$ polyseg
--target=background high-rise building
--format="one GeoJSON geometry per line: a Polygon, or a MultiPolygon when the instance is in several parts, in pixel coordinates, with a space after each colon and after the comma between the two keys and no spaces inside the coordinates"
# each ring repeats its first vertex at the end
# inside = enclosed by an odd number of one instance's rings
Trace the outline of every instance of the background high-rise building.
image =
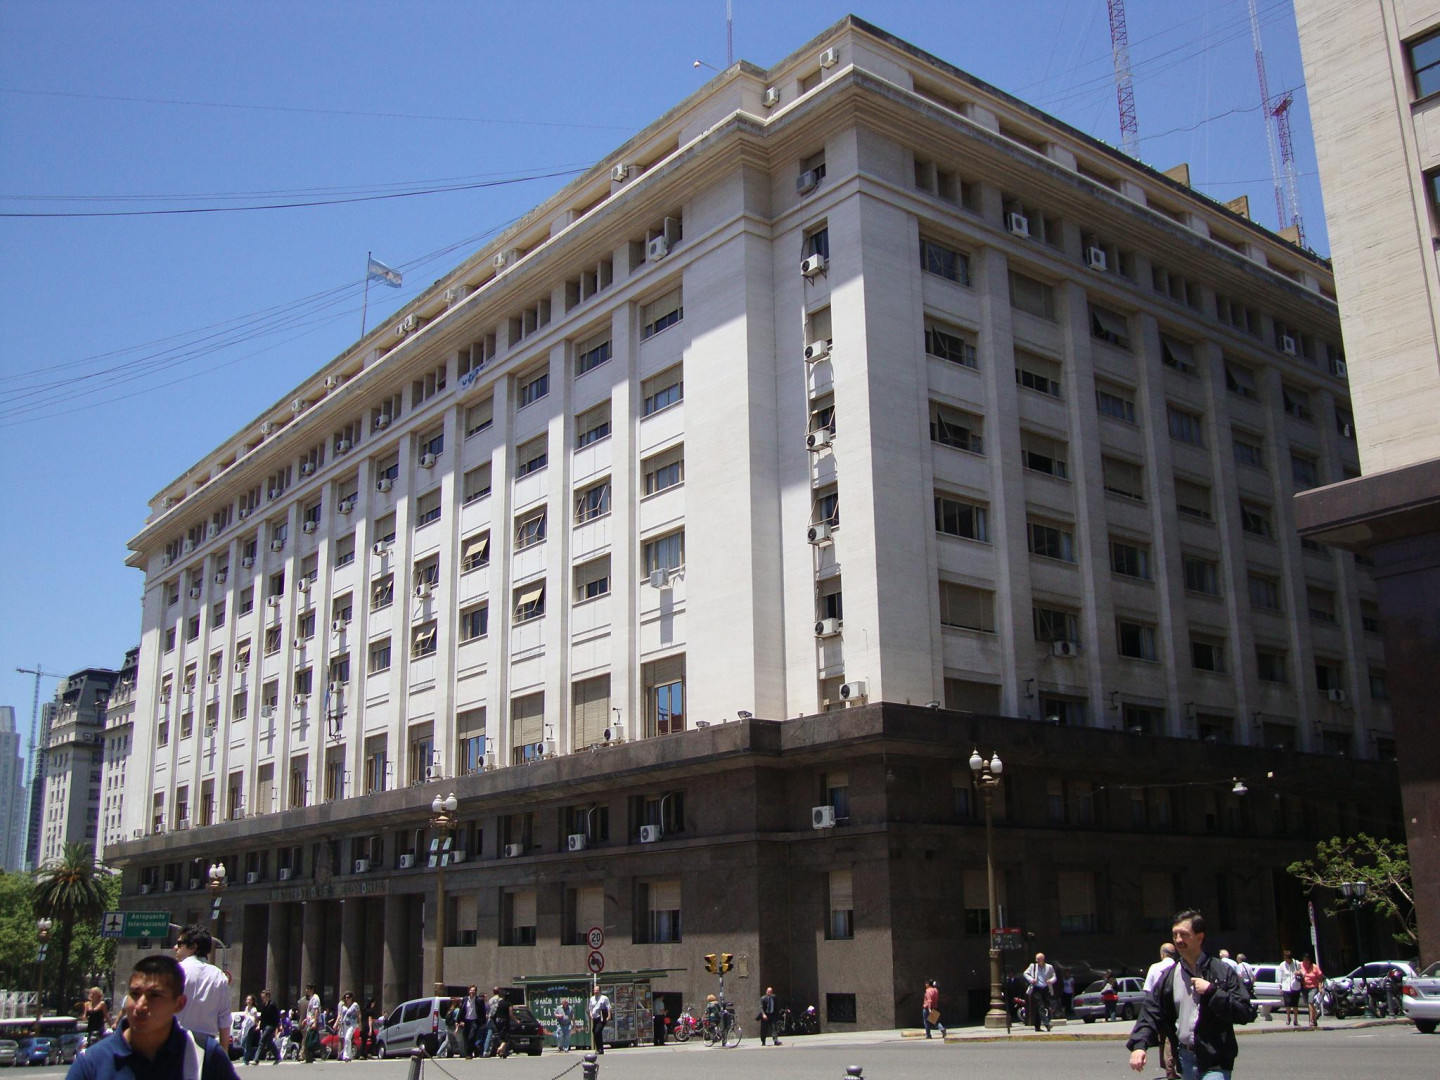
{"type": "Polygon", "coordinates": [[[1209,199],[866,23],[848,18],[767,71],[742,62],[670,111],[167,485],[131,548],[146,590],[121,841],[106,849],[125,870],[127,902],[196,911],[217,853],[231,871],[226,930],[238,982],[379,989],[387,1003],[418,993],[439,952],[451,976],[584,970],[576,944],[591,921],[607,929],[612,967],[675,971],[668,990],[693,1001],[705,942],[788,974],[791,993],[824,1001],[830,1024],[888,1025],[911,1013],[904,989],[983,964],[986,909],[970,741],[996,741],[1012,764],[999,801],[1010,912],[1078,956],[1143,955],[1178,904],[1202,902],[1255,953],[1299,944],[1305,901],[1282,868],[1328,830],[1353,826],[1363,782],[1389,830],[1391,727],[1371,581],[1352,558],[1294,533],[1292,494],[1358,469],[1328,264],[1209,199]],[[426,862],[431,798],[454,790],[460,803],[459,866],[441,908],[426,862]],[[953,937],[953,971],[924,970],[953,937]]]}
{"type": "Polygon", "coordinates": [[[15,712],[13,706],[0,706],[0,822],[4,823],[0,828],[0,870],[17,871],[23,869],[23,843],[25,832],[22,826],[26,813],[23,773],[24,769],[22,738],[16,727],[15,712]]]}
{"type": "Polygon", "coordinates": [[[99,847],[98,829],[104,749],[105,709],[118,672],[90,667],[61,680],[53,702],[48,704],[41,755],[43,782],[37,867],[61,857],[65,843],[76,842],[88,845],[95,852],[99,847]]]}
{"type": "Polygon", "coordinates": [[[1306,538],[1354,549],[1376,583],[1386,652],[1422,956],[1426,963],[1440,958],[1440,737],[1435,718],[1433,676],[1440,667],[1440,337],[1440,142],[1429,114],[1440,120],[1440,6],[1430,0],[1298,0],[1295,4],[1354,402],[1362,475],[1306,493],[1297,500],[1296,520],[1306,538]]]}

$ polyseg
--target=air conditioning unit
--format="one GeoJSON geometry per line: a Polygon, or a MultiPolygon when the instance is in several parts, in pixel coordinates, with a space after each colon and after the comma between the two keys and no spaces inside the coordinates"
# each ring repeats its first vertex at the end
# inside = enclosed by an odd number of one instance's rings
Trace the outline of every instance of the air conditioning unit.
{"type": "Polygon", "coordinates": [[[276,538],[271,541],[270,546],[270,550],[273,552],[279,552],[283,550],[285,543],[284,539],[276,538]]]}
{"type": "Polygon", "coordinates": [[[350,439],[340,439],[335,445],[335,452],[338,454],[344,454],[349,452],[353,445],[350,439]]]}
{"type": "Polygon", "coordinates": [[[298,414],[306,410],[309,406],[309,402],[304,399],[293,399],[291,406],[292,414],[298,414]]]}
{"type": "Polygon", "coordinates": [[[262,705],[260,711],[261,717],[267,719],[273,718],[275,711],[275,706],[271,705],[262,705]]]}
{"type": "Polygon", "coordinates": [[[244,556],[241,560],[241,566],[245,569],[253,569],[255,561],[253,556],[244,556]]]}
{"type": "Polygon", "coordinates": [[[412,313],[401,320],[397,328],[397,333],[402,334],[407,334],[413,332],[421,327],[422,321],[418,315],[412,313]]]}
{"type": "Polygon", "coordinates": [[[302,708],[305,706],[307,698],[304,694],[296,693],[292,698],[292,705],[297,709],[302,708]]]}
{"type": "Polygon", "coordinates": [[[325,377],[324,382],[324,386],[327,391],[335,390],[342,384],[343,380],[341,376],[332,374],[325,377]]]}
{"type": "Polygon", "coordinates": [[[436,463],[438,459],[437,455],[430,453],[425,453],[419,456],[419,465],[423,468],[432,468],[436,463]]]}
{"type": "Polygon", "coordinates": [[[802,275],[809,280],[826,271],[828,260],[823,254],[816,253],[809,256],[802,261],[801,269],[802,275]]]}
{"type": "Polygon", "coordinates": [[[173,562],[173,556],[168,553],[162,554],[161,564],[162,568],[168,568],[173,562]]]}
{"type": "Polygon", "coordinates": [[[1294,337],[1289,335],[1282,335],[1279,340],[1280,350],[1287,355],[1294,356],[1297,354],[1297,347],[1294,337]]]}
{"type": "Polygon", "coordinates": [[[834,66],[838,61],[838,50],[832,47],[824,51],[820,58],[820,66],[823,68],[829,68],[834,66]]]}
{"type": "Polygon", "coordinates": [[[628,179],[629,171],[629,166],[623,163],[615,165],[611,172],[611,177],[613,181],[623,183],[628,179]]]}
{"type": "Polygon", "coordinates": [[[1332,688],[1327,691],[1327,697],[1330,702],[1337,704],[1344,704],[1347,700],[1347,693],[1344,689],[1336,688],[1332,688]]]}
{"type": "Polygon", "coordinates": [[[308,534],[312,534],[316,531],[318,523],[313,520],[307,520],[302,523],[302,532],[308,534]]]}
{"type": "Polygon", "coordinates": [[[1055,657],[1068,658],[1073,658],[1079,655],[1079,643],[1067,640],[1058,640],[1052,642],[1052,652],[1055,657]]]}
{"type": "Polygon", "coordinates": [[[640,842],[643,844],[654,843],[662,839],[663,835],[662,826],[658,825],[643,825],[640,829],[640,842]]]}
{"type": "Polygon", "coordinates": [[[192,586],[189,590],[189,597],[192,599],[199,599],[202,594],[202,590],[200,586],[192,586]]]}
{"type": "Polygon", "coordinates": [[[662,260],[669,252],[669,241],[662,235],[649,240],[646,247],[646,261],[651,262],[662,260]]]}
{"type": "Polygon", "coordinates": [[[293,874],[293,869],[290,867],[281,867],[278,872],[278,876],[279,880],[284,881],[290,880],[293,874]]]}
{"type": "Polygon", "coordinates": [[[228,572],[223,569],[214,573],[213,580],[216,585],[222,585],[226,583],[228,572]]]}
{"type": "Polygon", "coordinates": [[[260,879],[259,871],[250,871],[246,873],[246,883],[251,885],[258,883],[260,879]]]}
{"type": "Polygon", "coordinates": [[[296,587],[299,592],[304,593],[309,591],[312,583],[308,577],[300,577],[296,582],[296,587]]]}
{"type": "Polygon", "coordinates": [[[182,548],[182,554],[188,554],[194,551],[196,545],[194,540],[187,538],[184,542],[182,548]]]}
{"type": "Polygon", "coordinates": [[[830,356],[832,345],[832,339],[820,339],[805,346],[804,357],[807,363],[813,363],[830,356]]]}
{"type": "Polygon", "coordinates": [[[1014,235],[1025,238],[1030,237],[1029,223],[1025,215],[1019,212],[1012,211],[1007,213],[1005,218],[1007,230],[1014,235]]]}
{"type": "Polygon", "coordinates": [[[1106,252],[1101,248],[1094,246],[1086,247],[1085,258],[1086,264],[1090,269],[1103,272],[1107,269],[1108,263],[1106,252]]]}
{"type": "Polygon", "coordinates": [[[818,637],[827,637],[837,635],[840,631],[842,623],[841,619],[831,618],[827,618],[816,621],[814,634],[818,637]]]}
{"type": "Polygon", "coordinates": [[[502,272],[515,263],[519,257],[519,251],[516,249],[509,249],[509,250],[498,253],[492,258],[492,265],[497,273],[502,272]]]}
{"type": "Polygon", "coordinates": [[[376,429],[384,429],[391,423],[391,415],[387,413],[381,413],[376,416],[375,425],[376,429]]]}
{"type": "Polygon", "coordinates": [[[206,537],[212,539],[219,535],[220,528],[219,524],[213,521],[207,524],[206,537]]]}
{"type": "Polygon", "coordinates": [[[274,501],[280,498],[283,493],[283,490],[277,487],[272,487],[267,490],[267,501],[274,501]]]}
{"type": "Polygon", "coordinates": [[[332,621],[331,628],[333,633],[339,634],[344,632],[348,625],[347,619],[337,619],[332,621]]]}
{"type": "Polygon", "coordinates": [[[657,589],[663,589],[668,585],[670,577],[670,571],[665,568],[659,568],[650,572],[648,580],[650,587],[657,589]]]}
{"type": "Polygon", "coordinates": [[[176,827],[177,831],[184,831],[190,829],[190,819],[187,817],[182,817],[177,822],[176,827]]]}
{"type": "Polygon", "coordinates": [[[242,661],[236,661],[234,664],[233,669],[236,674],[244,674],[247,669],[246,663],[242,661]]]}
{"type": "Polygon", "coordinates": [[[567,838],[567,849],[572,852],[587,850],[587,837],[585,833],[577,833],[575,834],[569,834],[567,838]]]}
{"type": "Polygon", "coordinates": [[[339,502],[337,506],[337,511],[343,515],[347,515],[354,511],[354,502],[350,499],[344,499],[339,502]]]}
{"type": "Polygon", "coordinates": [[[1331,371],[1334,376],[1341,379],[1348,379],[1348,364],[1344,361],[1334,360],[1331,364],[1331,371]]]}
{"type": "Polygon", "coordinates": [[[806,194],[814,190],[818,185],[820,179],[817,170],[805,170],[796,178],[796,190],[797,194],[806,194]]]}
{"type": "Polygon", "coordinates": [[[831,542],[831,533],[830,526],[826,523],[822,522],[810,526],[807,531],[807,538],[808,542],[814,545],[819,545],[831,542]]]}
{"type": "Polygon", "coordinates": [[[253,512],[252,508],[248,507],[241,507],[238,511],[237,516],[239,520],[245,520],[249,518],[253,512]]]}
{"type": "Polygon", "coordinates": [[[278,595],[273,595],[267,598],[266,602],[269,607],[278,609],[281,605],[283,599],[278,595]]]}
{"type": "MultiPolygon", "coordinates": [[[[173,880],[166,880],[163,884],[163,891],[168,893],[174,891],[175,883],[173,880]]],[[[158,833],[163,831],[163,826],[156,826],[156,832],[158,833]]]]}
{"type": "Polygon", "coordinates": [[[510,858],[519,857],[524,854],[524,844],[514,843],[516,844],[507,844],[504,849],[505,857],[510,858]]]}
{"type": "Polygon", "coordinates": [[[217,671],[207,673],[207,683],[211,685],[217,685],[220,681],[220,673],[217,671]]]}
{"type": "Polygon", "coordinates": [[[301,475],[307,477],[313,475],[316,470],[316,466],[312,461],[307,461],[302,463],[300,470],[301,475]]]}
{"type": "Polygon", "coordinates": [[[832,804],[812,807],[812,826],[815,830],[834,828],[836,823],[835,818],[835,810],[832,804]]]}
{"type": "Polygon", "coordinates": [[[375,543],[372,548],[373,554],[380,557],[387,555],[389,550],[389,545],[387,541],[381,540],[375,543]]]}
{"type": "Polygon", "coordinates": [[[451,864],[464,862],[466,858],[466,853],[464,849],[456,848],[451,851],[450,856],[450,860],[451,864]]]}
{"type": "Polygon", "coordinates": [[[774,87],[769,87],[764,92],[762,99],[763,106],[767,108],[772,108],[780,102],[780,91],[774,87]]]}
{"type": "Polygon", "coordinates": [[[443,294],[443,299],[447,305],[451,305],[461,302],[471,294],[472,290],[470,286],[466,285],[457,285],[446,289],[443,294]]]}
{"type": "Polygon", "coordinates": [[[261,423],[260,430],[262,436],[267,436],[275,430],[275,425],[273,421],[266,420],[261,423]]]}
{"type": "Polygon", "coordinates": [[[370,861],[367,859],[356,859],[353,865],[353,872],[357,874],[361,874],[369,872],[370,868],[370,861]]]}
{"type": "Polygon", "coordinates": [[[174,496],[165,496],[162,500],[162,508],[165,510],[169,510],[176,504],[177,500],[174,496]]]}
{"type": "Polygon", "coordinates": [[[831,445],[833,436],[828,428],[822,428],[808,434],[806,438],[806,447],[813,452],[818,451],[831,445]]]}
{"type": "Polygon", "coordinates": [[[200,878],[191,876],[188,880],[188,888],[192,890],[200,888],[200,878]]]}
{"type": "Polygon", "coordinates": [[[414,868],[416,858],[414,854],[401,854],[398,865],[400,869],[409,869],[414,868]]]}
{"type": "Polygon", "coordinates": [[[148,883],[141,883],[138,888],[138,893],[141,895],[148,895],[151,891],[151,885],[148,883]]]}
{"type": "Polygon", "coordinates": [[[333,681],[328,683],[327,691],[332,698],[338,698],[342,691],[344,684],[337,681],[333,681]]]}
{"type": "Polygon", "coordinates": [[[418,599],[425,599],[430,596],[431,590],[429,583],[425,581],[421,581],[414,586],[414,596],[418,599]]]}
{"type": "Polygon", "coordinates": [[[844,683],[840,686],[840,696],[842,700],[857,700],[867,696],[867,683],[863,680],[857,680],[844,683]]]}
{"type": "Polygon", "coordinates": [[[389,477],[381,477],[376,483],[376,490],[382,493],[387,493],[393,488],[393,480],[389,477]]]}

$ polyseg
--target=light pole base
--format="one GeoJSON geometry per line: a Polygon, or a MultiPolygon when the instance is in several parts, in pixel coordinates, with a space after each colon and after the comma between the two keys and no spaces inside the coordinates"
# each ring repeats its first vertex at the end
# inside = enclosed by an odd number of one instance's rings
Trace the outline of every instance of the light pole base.
{"type": "Polygon", "coordinates": [[[1007,1015],[1002,1006],[992,1005],[984,1018],[984,1027],[988,1029],[1003,1029],[1007,1027],[1007,1015]]]}

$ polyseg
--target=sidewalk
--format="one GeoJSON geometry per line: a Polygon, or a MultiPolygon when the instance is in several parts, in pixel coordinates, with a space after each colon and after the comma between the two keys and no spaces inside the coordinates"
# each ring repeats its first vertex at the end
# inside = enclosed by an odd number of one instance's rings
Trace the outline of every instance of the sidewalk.
{"type": "MultiPolygon", "coordinates": [[[[1013,1025],[1008,1035],[1004,1029],[991,1029],[980,1026],[947,1029],[944,1043],[1012,1041],[1081,1040],[1126,1040],[1133,1026],[1133,1021],[1097,1021],[1087,1024],[1079,1020],[1057,1021],[1050,1032],[1036,1032],[1028,1026],[1013,1025]]],[[[1409,1025],[1411,1021],[1404,1017],[1378,1019],[1363,1016],[1342,1020],[1327,1018],[1320,1023],[1318,1031],[1347,1030],[1389,1025],[1409,1025]]],[[[1236,1036],[1284,1033],[1299,1036],[1309,1033],[1308,1025],[1293,1027],[1286,1025],[1281,1018],[1266,1021],[1259,1019],[1247,1025],[1236,1025],[1236,1036]]],[[[924,1039],[923,1029],[906,1029],[897,1032],[901,1039],[924,1039]]],[[[872,1037],[879,1036],[879,1032],[869,1032],[872,1037]]]]}

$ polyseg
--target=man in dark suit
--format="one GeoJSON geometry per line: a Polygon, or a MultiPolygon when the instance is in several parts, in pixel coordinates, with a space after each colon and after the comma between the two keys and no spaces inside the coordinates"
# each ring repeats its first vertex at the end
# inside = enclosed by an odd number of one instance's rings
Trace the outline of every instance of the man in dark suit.
{"type": "Polygon", "coordinates": [[[773,987],[767,987],[765,993],[760,1000],[759,1008],[761,1024],[760,1038],[761,1046],[765,1045],[767,1037],[771,1039],[776,1046],[780,1045],[777,1028],[778,1014],[778,1005],[774,994],[773,987]]]}

